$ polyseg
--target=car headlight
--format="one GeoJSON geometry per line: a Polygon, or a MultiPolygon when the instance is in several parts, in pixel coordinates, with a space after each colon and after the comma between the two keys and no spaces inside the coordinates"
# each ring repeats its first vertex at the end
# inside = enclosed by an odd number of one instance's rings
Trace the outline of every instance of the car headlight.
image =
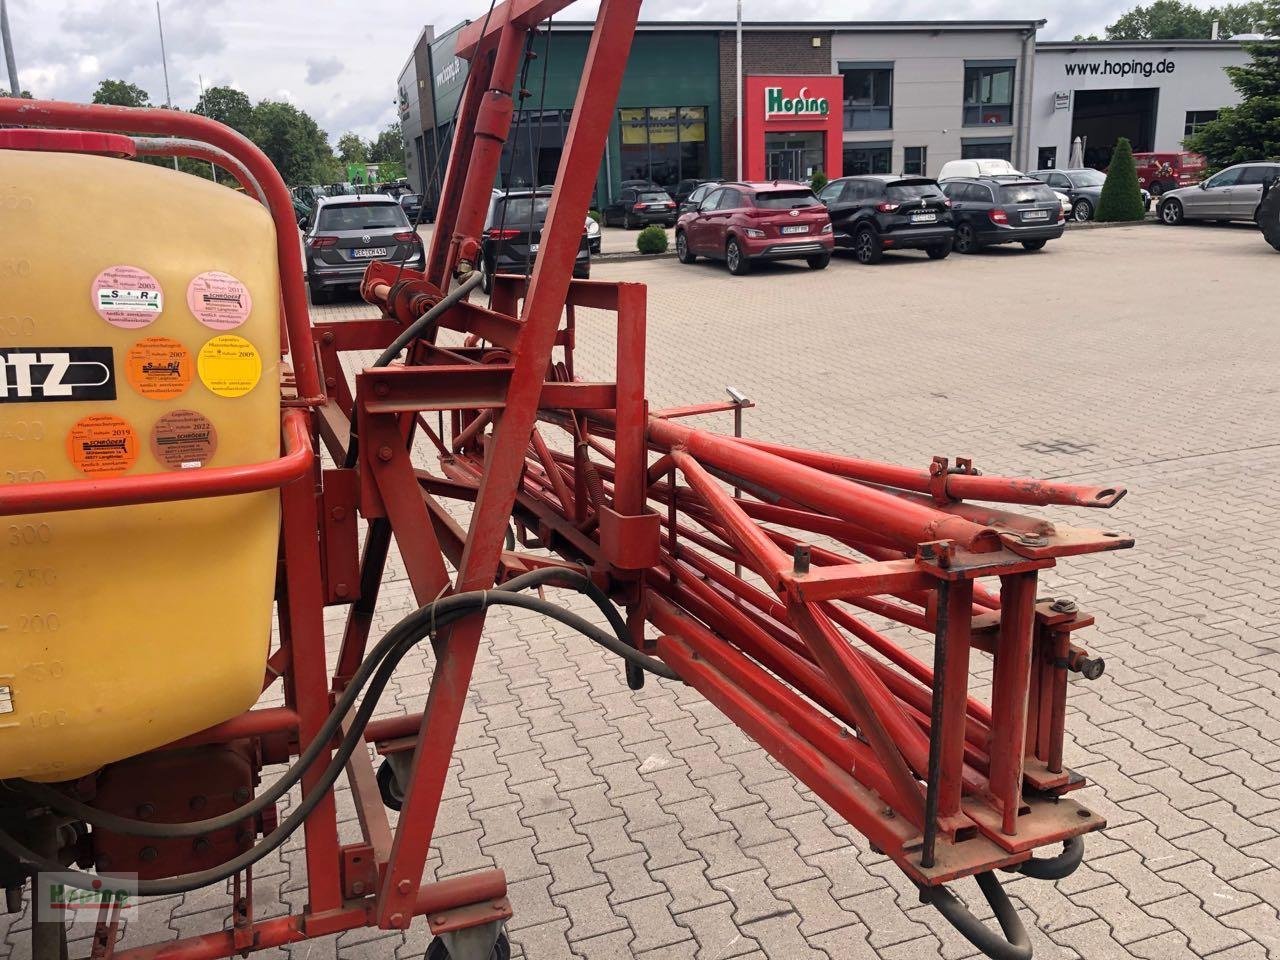
{"type": "Polygon", "coordinates": [[[745,228],[744,232],[746,237],[756,239],[763,238],[765,234],[762,230],[753,228],[745,228]]]}
{"type": "Polygon", "coordinates": [[[593,217],[586,217],[586,232],[588,236],[593,238],[600,236],[600,225],[593,217]]]}

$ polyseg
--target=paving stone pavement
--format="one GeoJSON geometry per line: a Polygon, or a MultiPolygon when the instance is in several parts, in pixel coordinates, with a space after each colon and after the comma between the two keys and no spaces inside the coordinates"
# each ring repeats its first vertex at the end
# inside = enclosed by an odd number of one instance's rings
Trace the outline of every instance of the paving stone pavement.
{"type": "MultiPolygon", "coordinates": [[[[1006,249],[933,263],[915,255],[892,255],[874,269],[838,259],[822,274],[783,264],[733,279],[719,266],[666,262],[601,265],[596,276],[649,283],[649,398],[658,406],[718,398],[733,383],[760,404],[746,416],[750,434],[779,441],[922,465],[934,454],[971,456],[982,470],[1126,483],[1131,493],[1110,515],[1056,510],[1048,515],[1130,531],[1139,541],[1133,551],[1071,560],[1045,575],[1043,593],[1074,596],[1099,622],[1082,640],[1108,662],[1098,682],[1072,681],[1067,761],[1093,783],[1079,796],[1109,819],[1109,829],[1088,839],[1085,865],[1057,885],[1016,876],[1007,883],[1042,958],[1280,958],[1280,575],[1274,558],[1280,546],[1280,395],[1276,309],[1265,280],[1278,262],[1254,230],[1138,227],[1072,233],[1037,255],[1006,249]]],[[[491,612],[449,779],[430,870],[438,879],[496,865],[507,871],[515,917],[510,926],[515,956],[536,960],[568,958],[963,958],[977,955],[864,840],[691,689],[660,681],[632,694],[612,659],[568,631],[521,610],[491,612]]],[[[145,905],[127,932],[127,945],[207,931],[225,923],[225,896],[208,890],[145,905]]],[[[306,959],[420,957],[428,940],[421,922],[406,936],[368,929],[266,953],[306,959]]],[[[300,910],[306,898],[299,843],[259,867],[254,890],[261,915],[300,910]]],[[[381,712],[421,710],[431,665],[426,654],[406,659],[381,712]]],[[[613,363],[606,322],[580,321],[580,372],[605,375],[613,363]]],[[[395,557],[375,629],[386,630],[412,605],[402,568],[395,557]]],[[[0,918],[0,959],[27,956],[28,916],[0,918]]],[[[344,840],[359,834],[346,787],[337,792],[344,840]]],[[[361,315],[358,303],[322,308],[331,317],[361,315]]]]}

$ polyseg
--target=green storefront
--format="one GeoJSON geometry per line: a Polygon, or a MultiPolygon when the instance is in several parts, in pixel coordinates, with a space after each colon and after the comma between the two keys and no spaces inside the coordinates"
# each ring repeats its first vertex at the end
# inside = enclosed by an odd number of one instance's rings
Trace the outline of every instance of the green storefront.
{"type": "MultiPolygon", "coordinates": [[[[635,36],[597,183],[595,205],[603,205],[618,194],[621,180],[646,178],[669,187],[686,178],[721,175],[719,44],[717,32],[641,30],[635,36]]],[[[552,184],[560,160],[590,38],[589,25],[571,24],[544,30],[533,45],[538,57],[531,61],[522,87],[530,93],[518,106],[520,114],[505,148],[497,184],[514,188],[552,184]]],[[[445,119],[437,133],[443,140],[464,75],[451,68],[456,31],[451,31],[432,46],[437,117],[445,119]]]]}

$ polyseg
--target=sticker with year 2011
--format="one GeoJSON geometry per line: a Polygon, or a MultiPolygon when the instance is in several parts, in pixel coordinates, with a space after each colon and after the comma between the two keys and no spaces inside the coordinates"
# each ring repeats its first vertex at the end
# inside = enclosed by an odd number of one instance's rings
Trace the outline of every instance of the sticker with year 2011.
{"type": "Polygon", "coordinates": [[[187,292],[188,307],[196,318],[207,327],[219,331],[231,330],[243,324],[248,317],[252,308],[252,298],[246,285],[234,276],[221,271],[207,271],[198,275],[190,282],[187,292]]]}

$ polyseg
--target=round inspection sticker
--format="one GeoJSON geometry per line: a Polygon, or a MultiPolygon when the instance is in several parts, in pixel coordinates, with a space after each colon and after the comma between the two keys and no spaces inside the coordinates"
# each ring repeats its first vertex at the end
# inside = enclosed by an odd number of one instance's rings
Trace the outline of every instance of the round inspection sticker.
{"type": "Polygon", "coordinates": [[[222,331],[234,329],[245,322],[252,308],[252,298],[246,285],[232,275],[217,271],[209,271],[196,275],[187,288],[187,303],[194,316],[204,325],[215,330],[222,331]]]}
{"type": "Polygon", "coordinates": [[[193,374],[192,357],[184,345],[168,337],[151,337],[139,341],[130,348],[126,356],[126,374],[129,384],[142,396],[158,400],[170,399],[182,395],[189,387],[193,374]]]}
{"type": "Polygon", "coordinates": [[[197,360],[197,368],[200,379],[215,395],[231,398],[240,397],[252,390],[261,376],[262,362],[257,349],[247,339],[229,334],[212,338],[201,348],[197,360]]]}
{"type": "Polygon", "coordinates": [[[159,283],[153,275],[137,267],[122,264],[105,269],[97,275],[92,286],[92,296],[95,311],[106,321],[121,329],[137,329],[150,325],[163,311],[163,294],[159,283]]]}
{"type": "Polygon", "coordinates": [[[66,442],[68,456],[75,467],[85,474],[101,477],[123,474],[132,467],[138,457],[138,439],[131,425],[121,417],[109,414],[97,414],[84,417],[74,424],[68,434],[66,442]]]}
{"type": "Polygon", "coordinates": [[[169,469],[198,469],[208,464],[217,448],[217,433],[211,422],[199,412],[185,409],[171,411],[160,418],[152,429],[150,439],[151,450],[156,459],[169,469]]]}

